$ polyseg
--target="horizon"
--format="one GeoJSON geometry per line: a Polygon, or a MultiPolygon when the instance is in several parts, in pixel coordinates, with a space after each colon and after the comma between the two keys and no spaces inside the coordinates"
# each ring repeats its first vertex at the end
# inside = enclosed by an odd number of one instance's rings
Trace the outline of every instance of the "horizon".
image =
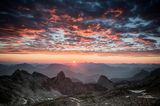
{"type": "Polygon", "coordinates": [[[160,65],[159,63],[103,63],[89,62],[78,62],[80,63],[76,62],[76,63],[71,62],[65,63],[60,62],[58,63],[59,62],[45,63],[31,62],[4,62],[0,61],[0,64],[5,65],[14,65],[23,64],[38,65],[48,65],[57,64],[68,65],[72,65],[87,64],[98,64],[113,65],[160,65]]]}
{"type": "Polygon", "coordinates": [[[110,53],[112,55],[103,55],[105,56],[94,54],[84,54],[80,55],[70,54],[63,54],[57,55],[53,54],[0,54],[0,61],[3,62],[23,63],[27,62],[32,63],[73,63],[71,62],[76,61],[78,63],[88,63],[90,62],[97,63],[116,64],[160,64],[160,59],[159,55],[155,54],[156,55],[152,54],[145,56],[140,56],[144,53],[136,54],[132,53],[132,55],[130,55],[124,54],[124,57],[123,54],[118,54],[110,53]]]}

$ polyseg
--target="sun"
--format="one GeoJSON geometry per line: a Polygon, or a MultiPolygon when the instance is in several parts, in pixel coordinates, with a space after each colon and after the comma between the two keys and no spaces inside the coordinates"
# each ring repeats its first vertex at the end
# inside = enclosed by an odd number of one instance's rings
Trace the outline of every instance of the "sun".
{"type": "Polygon", "coordinates": [[[74,59],[72,63],[75,64],[76,62],[74,59]]]}

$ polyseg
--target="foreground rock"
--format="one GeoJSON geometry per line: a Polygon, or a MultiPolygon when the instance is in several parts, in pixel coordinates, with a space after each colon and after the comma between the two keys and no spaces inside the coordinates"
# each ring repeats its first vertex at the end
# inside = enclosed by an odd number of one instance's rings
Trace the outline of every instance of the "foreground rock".
{"type": "Polygon", "coordinates": [[[114,89],[116,90],[106,91],[102,93],[94,93],[86,95],[79,95],[71,97],[64,97],[58,98],[53,101],[54,100],[48,101],[43,102],[41,103],[35,104],[32,106],[158,106],[160,105],[159,102],[160,98],[156,97],[157,98],[149,98],[141,97],[139,96],[143,94],[140,94],[131,92],[127,90],[121,89],[114,89]]]}

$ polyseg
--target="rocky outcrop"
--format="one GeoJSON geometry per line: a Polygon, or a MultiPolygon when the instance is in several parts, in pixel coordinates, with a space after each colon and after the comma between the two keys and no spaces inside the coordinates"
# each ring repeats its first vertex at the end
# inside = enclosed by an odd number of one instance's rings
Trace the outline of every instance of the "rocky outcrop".
{"type": "Polygon", "coordinates": [[[81,82],[74,82],[69,78],[65,76],[64,71],[63,73],[62,71],[58,73],[56,77],[52,78],[50,84],[51,82],[52,87],[57,90],[61,92],[62,94],[69,95],[82,94],[83,92],[83,94],[99,90],[105,90],[105,88],[100,86],[96,84],[84,84],[81,82]]]}
{"type": "Polygon", "coordinates": [[[99,85],[106,88],[107,89],[113,89],[114,87],[114,86],[113,82],[106,77],[107,76],[101,75],[98,80],[97,82],[98,84],[99,85]]]}

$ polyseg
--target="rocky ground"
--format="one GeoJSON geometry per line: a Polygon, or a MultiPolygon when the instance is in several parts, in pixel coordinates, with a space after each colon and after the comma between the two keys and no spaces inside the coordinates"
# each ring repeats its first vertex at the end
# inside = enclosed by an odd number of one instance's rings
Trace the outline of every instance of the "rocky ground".
{"type": "Polygon", "coordinates": [[[85,95],[72,96],[68,97],[64,97],[58,98],[54,100],[46,101],[32,105],[35,106],[158,106],[160,105],[159,100],[160,102],[160,96],[152,94],[146,93],[145,90],[127,90],[117,89],[115,90],[98,93],[89,94],[85,95]]]}

